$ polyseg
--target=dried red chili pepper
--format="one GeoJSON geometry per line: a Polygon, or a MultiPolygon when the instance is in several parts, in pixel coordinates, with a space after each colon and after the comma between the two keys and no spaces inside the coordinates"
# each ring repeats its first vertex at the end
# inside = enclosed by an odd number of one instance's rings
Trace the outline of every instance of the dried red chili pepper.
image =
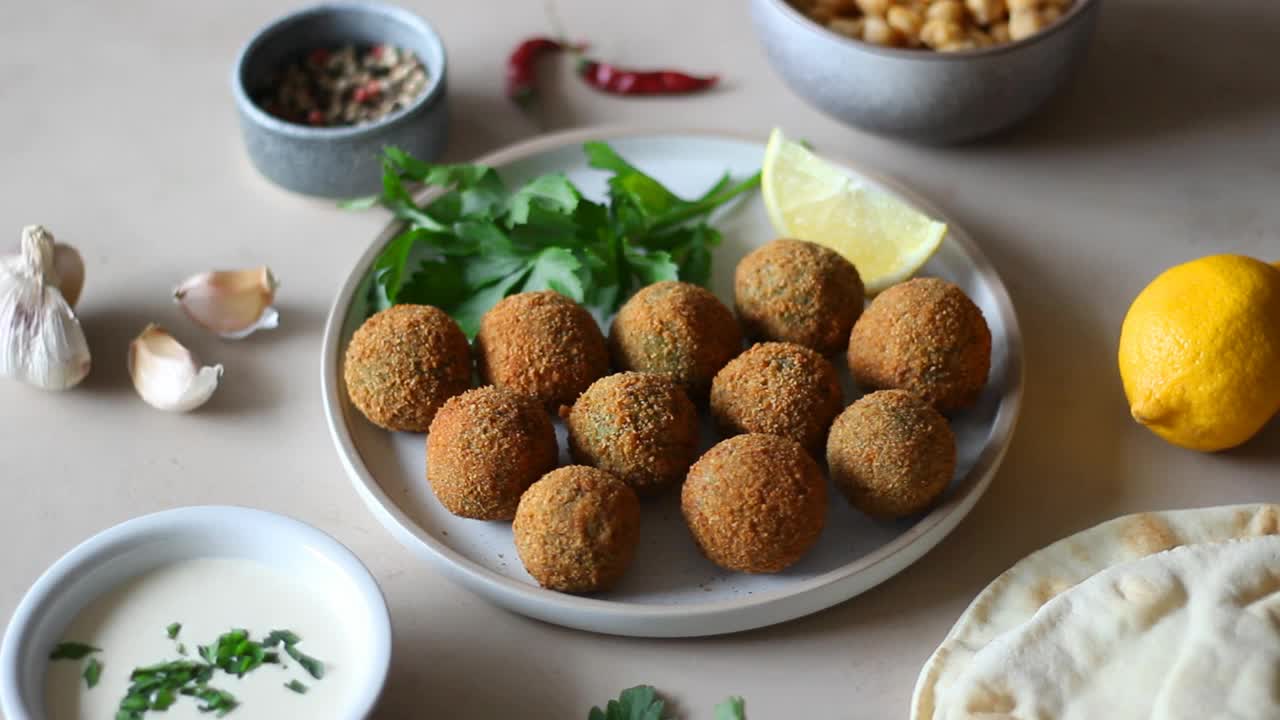
{"type": "Polygon", "coordinates": [[[513,51],[507,60],[507,96],[518,103],[525,103],[536,95],[536,64],[538,59],[543,56],[567,50],[580,52],[586,49],[586,44],[568,44],[549,37],[539,36],[524,40],[513,51]]]}
{"type": "Polygon", "coordinates": [[[712,87],[718,82],[718,76],[698,76],[671,70],[640,70],[626,69],[593,60],[583,60],[578,67],[579,75],[592,87],[603,92],[621,95],[648,95],[681,94],[703,91],[712,87]]]}

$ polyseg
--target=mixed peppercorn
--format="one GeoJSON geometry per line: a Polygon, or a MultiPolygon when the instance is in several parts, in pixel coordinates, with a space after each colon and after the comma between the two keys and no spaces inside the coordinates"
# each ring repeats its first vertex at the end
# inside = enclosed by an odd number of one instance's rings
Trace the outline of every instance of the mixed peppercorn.
{"type": "Polygon", "coordinates": [[[336,49],[317,48],[285,66],[268,80],[265,91],[256,100],[266,112],[289,122],[322,127],[337,127],[358,125],[376,121],[413,103],[426,89],[428,77],[425,66],[412,51],[382,44],[361,48],[349,44],[336,49]]]}

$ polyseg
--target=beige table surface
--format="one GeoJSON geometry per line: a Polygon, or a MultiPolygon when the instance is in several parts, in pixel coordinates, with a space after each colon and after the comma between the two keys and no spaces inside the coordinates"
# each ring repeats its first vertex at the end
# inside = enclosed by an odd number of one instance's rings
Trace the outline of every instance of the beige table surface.
{"type": "Polygon", "coordinates": [[[5,620],[36,575],[71,546],[114,523],[159,509],[202,503],[245,504],[295,515],[339,537],[372,568],[387,595],[395,629],[394,664],[378,718],[576,718],[630,684],[655,683],[688,718],[710,718],[712,705],[730,692],[746,694],[751,718],[903,719],[917,670],[965,605],[984,584],[1019,557],[1065,534],[1128,511],[1280,499],[1280,422],[1237,451],[1207,457],[1170,448],[1129,421],[1113,360],[1119,325],[1129,300],[1163,267],[1201,255],[1228,250],[1280,259],[1280,84],[1272,42],[1280,35],[1280,4],[1250,0],[1107,0],[1097,41],[1079,80],[1030,125],[1003,139],[958,149],[912,148],[848,130],[805,106],[772,74],[752,34],[743,2],[731,0],[557,1],[564,22],[608,57],[631,63],[664,62],[725,73],[724,90],[698,99],[627,101],[595,96],[564,75],[535,120],[514,113],[501,95],[502,59],[520,37],[547,29],[542,2],[506,0],[413,0],[406,3],[433,21],[448,43],[454,134],[448,156],[461,160],[546,130],[603,123],[724,128],[760,135],[777,124],[825,150],[899,177],[954,214],[983,246],[1010,287],[1026,338],[1028,384],[1023,415],[1012,449],[985,499],[949,539],[904,574],[837,608],[771,629],[705,640],[651,641],[596,636],[545,625],[497,609],[452,585],[396,544],[359,502],[338,462],[323,420],[319,388],[319,340],[328,305],[351,264],[385,220],[378,214],[352,214],[281,191],[257,176],[243,155],[228,87],[229,66],[241,41],[291,2],[0,2],[0,244],[16,244],[21,225],[41,222],[84,252],[89,274],[80,309],[94,355],[94,370],[81,389],[48,395],[10,383],[0,384],[0,618],[5,620]],[[197,332],[167,300],[170,286],[196,270],[267,263],[281,277],[282,328],[237,344],[197,332]],[[224,386],[204,410],[188,416],[163,415],[137,400],[125,372],[125,345],[149,320],[165,323],[205,357],[226,365],[224,386]]]}

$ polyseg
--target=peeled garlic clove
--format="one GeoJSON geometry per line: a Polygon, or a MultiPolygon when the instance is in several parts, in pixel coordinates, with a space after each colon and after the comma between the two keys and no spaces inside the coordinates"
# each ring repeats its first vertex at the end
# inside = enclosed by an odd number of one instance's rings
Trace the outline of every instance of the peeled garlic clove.
{"type": "MultiPolygon", "coordinates": [[[[86,337],[70,304],[59,289],[55,266],[56,244],[51,234],[42,226],[28,226],[22,230],[22,254],[0,260],[0,376],[12,378],[43,389],[64,390],[75,386],[87,376],[92,365],[86,337]]],[[[83,264],[79,275],[83,278],[83,264]]]]}
{"type": "Polygon", "coordinates": [[[128,366],[135,388],[144,401],[156,408],[172,412],[187,412],[198,408],[208,400],[216,389],[223,370],[221,365],[201,366],[193,354],[161,327],[151,324],[130,344],[128,366]]]}
{"type": "Polygon", "coordinates": [[[277,328],[279,321],[278,312],[271,306],[278,284],[270,269],[265,267],[235,271],[219,271],[203,273],[189,278],[175,289],[174,297],[187,315],[197,324],[226,338],[240,339],[259,329],[277,328]]]}

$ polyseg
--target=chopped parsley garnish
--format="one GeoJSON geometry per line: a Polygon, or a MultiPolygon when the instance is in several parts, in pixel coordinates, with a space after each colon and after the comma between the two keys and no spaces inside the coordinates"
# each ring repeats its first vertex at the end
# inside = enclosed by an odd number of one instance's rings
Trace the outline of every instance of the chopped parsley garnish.
{"type": "Polygon", "coordinates": [[[90,657],[83,672],[83,677],[85,680],[88,688],[93,688],[98,684],[101,674],[102,664],[96,658],[90,657]]]}
{"type": "Polygon", "coordinates": [[[303,653],[293,644],[286,644],[285,648],[287,653],[296,661],[314,678],[318,680],[323,678],[325,670],[324,664],[320,661],[303,653]]]}
{"type": "Polygon", "coordinates": [[[182,623],[174,622],[167,626],[166,633],[169,639],[176,639],[181,631],[182,623]]]}
{"type": "Polygon", "coordinates": [[[101,652],[100,648],[77,642],[62,642],[57,645],[49,656],[51,660],[61,660],[65,659],[76,660],[82,659],[93,653],[101,652]]]}
{"type": "Polygon", "coordinates": [[[291,631],[287,630],[272,630],[263,642],[264,647],[274,647],[282,643],[286,645],[295,645],[301,642],[301,638],[291,631]]]}
{"type": "MultiPolygon", "coordinates": [[[[255,641],[246,629],[234,629],[218,637],[211,645],[197,645],[198,659],[173,660],[135,669],[130,676],[130,685],[120,705],[114,720],[144,720],[148,711],[166,711],[184,696],[198,701],[198,711],[222,717],[236,709],[240,703],[233,694],[211,684],[218,672],[241,677],[265,664],[280,663],[279,652],[267,649],[283,643],[287,651],[316,679],[323,677],[323,663],[306,655],[294,647],[302,639],[288,630],[273,631],[261,642],[255,641]]],[[[284,686],[298,694],[305,694],[308,688],[297,680],[293,680],[284,686]]],[[[174,623],[166,629],[170,638],[175,640],[182,627],[174,623]]],[[[186,645],[177,643],[179,654],[187,655],[186,645]]],[[[98,668],[90,685],[96,683],[98,668]]]]}

